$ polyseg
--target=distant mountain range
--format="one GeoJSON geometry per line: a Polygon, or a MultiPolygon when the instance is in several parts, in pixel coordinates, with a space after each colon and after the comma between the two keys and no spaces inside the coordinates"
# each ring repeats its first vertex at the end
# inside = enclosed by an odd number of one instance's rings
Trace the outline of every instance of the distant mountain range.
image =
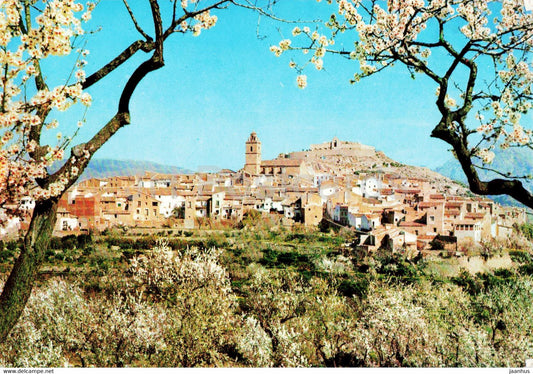
{"type": "MultiPolygon", "coordinates": [[[[513,175],[519,176],[528,175],[533,175],[533,150],[526,148],[511,148],[504,151],[495,150],[496,156],[493,163],[490,167],[500,171],[509,172],[513,175]]],[[[462,169],[457,159],[451,159],[441,166],[436,168],[435,171],[454,180],[464,183],[467,182],[462,169]]],[[[503,205],[524,206],[507,195],[500,195],[498,196],[488,196],[493,200],[503,205]]],[[[480,170],[479,173],[482,180],[487,180],[495,178],[502,178],[501,176],[489,171],[480,170]]],[[[529,190],[533,190],[533,180],[522,180],[524,184],[529,190]]]]}
{"type": "MultiPolygon", "coordinates": [[[[144,175],[146,171],[167,174],[188,174],[193,172],[184,168],[147,161],[124,160],[106,159],[92,159],[87,167],[84,171],[79,180],[84,180],[92,178],[103,178],[115,176],[127,176],[144,175]]],[[[58,169],[60,165],[56,166],[54,165],[51,169],[52,172],[58,169]]]]}

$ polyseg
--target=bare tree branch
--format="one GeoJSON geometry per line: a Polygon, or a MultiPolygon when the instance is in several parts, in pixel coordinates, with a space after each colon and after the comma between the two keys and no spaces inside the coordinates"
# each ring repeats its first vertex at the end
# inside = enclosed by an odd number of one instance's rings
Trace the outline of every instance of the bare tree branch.
{"type": "Polygon", "coordinates": [[[137,21],[127,1],[128,0],[123,0],[123,2],[135,26],[135,27],[139,32],[146,40],[147,41],[151,41],[152,39],[140,26],[137,21]]]}
{"type": "Polygon", "coordinates": [[[147,52],[153,50],[154,46],[154,42],[149,42],[138,40],[134,42],[116,57],[103,67],[96,72],[89,76],[81,86],[85,89],[91,86],[99,81],[110,73],[116,69],[125,62],[129,60],[134,54],[140,50],[147,52]]]}

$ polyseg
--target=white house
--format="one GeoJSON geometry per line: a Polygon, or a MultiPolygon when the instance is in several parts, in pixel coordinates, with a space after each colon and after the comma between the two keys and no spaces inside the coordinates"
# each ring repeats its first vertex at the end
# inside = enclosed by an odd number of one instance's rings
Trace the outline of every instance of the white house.
{"type": "Polygon", "coordinates": [[[215,217],[223,216],[225,212],[223,211],[224,207],[224,202],[226,194],[225,190],[219,192],[213,193],[211,203],[211,210],[210,214],[215,217]]]}
{"type": "Polygon", "coordinates": [[[79,227],[79,223],[77,217],[72,217],[69,213],[65,211],[63,212],[59,210],[58,211],[58,215],[56,224],[56,228],[62,231],[68,231],[77,229],[79,227]]]}
{"type": "Polygon", "coordinates": [[[463,220],[455,222],[455,229],[454,233],[458,240],[461,241],[466,239],[470,239],[477,243],[481,242],[482,234],[482,221],[467,220],[463,220]]]}
{"type": "Polygon", "coordinates": [[[322,199],[323,203],[327,201],[330,197],[339,191],[340,191],[340,187],[332,182],[333,181],[326,181],[321,184],[319,188],[319,193],[322,199]]]}
{"type": "Polygon", "coordinates": [[[373,176],[368,176],[362,180],[360,185],[361,191],[361,196],[368,198],[379,198],[381,195],[381,190],[383,187],[383,183],[380,177],[373,176]]]}
{"type": "Polygon", "coordinates": [[[171,216],[174,209],[180,207],[184,206],[185,202],[185,197],[177,195],[169,195],[157,194],[153,197],[160,202],[159,207],[159,214],[167,218],[171,216]]]}
{"type": "Polygon", "coordinates": [[[381,220],[379,215],[375,214],[357,214],[349,213],[347,218],[349,226],[356,228],[357,230],[368,231],[375,229],[381,225],[381,220]]]}

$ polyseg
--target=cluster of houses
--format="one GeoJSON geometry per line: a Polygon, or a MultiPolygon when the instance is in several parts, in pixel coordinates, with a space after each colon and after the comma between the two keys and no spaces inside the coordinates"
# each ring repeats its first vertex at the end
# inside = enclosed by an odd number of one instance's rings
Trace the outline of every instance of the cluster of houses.
{"type": "MultiPolygon", "coordinates": [[[[486,198],[461,196],[443,190],[432,180],[416,177],[408,177],[378,170],[341,172],[326,162],[344,157],[373,157],[375,149],[356,143],[342,142],[335,138],[330,142],[311,146],[310,150],[277,157],[273,160],[261,160],[261,143],[256,134],[252,133],[246,143],[246,163],[241,171],[222,170],[216,173],[204,173],[169,175],[148,172],[144,175],[85,180],[75,185],[65,193],[59,203],[56,230],[61,232],[99,230],[118,226],[137,227],[163,227],[172,224],[187,229],[195,228],[202,219],[240,221],[250,210],[256,210],[267,216],[277,217],[285,225],[301,224],[307,226],[318,226],[321,222],[353,229],[357,233],[359,247],[371,249],[386,242],[396,247],[419,249],[429,244],[437,235],[452,237],[459,241],[478,242],[492,238],[503,238],[511,234],[513,225],[527,222],[525,209],[503,207],[486,198]]],[[[27,201],[28,210],[31,210],[31,201],[27,201]]]]}

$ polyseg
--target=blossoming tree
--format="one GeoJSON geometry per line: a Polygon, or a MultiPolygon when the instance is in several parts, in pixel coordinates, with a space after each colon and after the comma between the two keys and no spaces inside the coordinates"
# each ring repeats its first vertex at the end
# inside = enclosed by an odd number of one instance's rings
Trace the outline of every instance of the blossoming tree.
{"type": "MultiPolygon", "coordinates": [[[[491,165],[495,155],[494,148],[527,147],[533,149],[531,117],[525,116],[531,109],[533,73],[531,63],[531,52],[533,45],[532,1],[513,0],[326,0],[327,6],[334,6],[335,10],[326,25],[327,31],[296,27],[292,32],[294,39],[285,39],[270,49],[278,56],[290,50],[300,50],[304,52],[303,62],[291,61],[291,66],[300,72],[296,82],[301,89],[307,85],[307,77],[301,73],[307,64],[319,70],[323,69],[323,59],[328,54],[337,54],[357,62],[360,67],[352,79],[353,83],[396,65],[407,66],[413,77],[420,73],[432,81],[436,89],[436,105],[441,118],[430,135],[451,145],[473,192],[484,195],[507,194],[529,207],[533,207],[533,194],[525,188],[521,180],[529,177],[524,175],[512,175],[504,170],[497,170],[491,165]],[[491,171],[494,179],[484,182],[479,175],[480,168],[491,171]],[[354,49],[336,49],[335,40],[340,40],[354,49]]],[[[498,152],[503,158],[505,152],[498,152]]]]}
{"type": "Polygon", "coordinates": [[[35,200],[35,207],[22,249],[0,295],[0,342],[4,339],[17,321],[29,297],[35,277],[49,244],[56,217],[57,204],[61,196],[79,177],[96,151],[122,127],[130,123],[130,98],[143,78],[164,65],[163,53],[165,41],[174,33],[192,33],[196,36],[215,25],[217,18],[209,12],[230,4],[237,4],[232,0],[170,0],[160,6],[158,0],[147,0],[142,3],[150,12],[153,29],[149,31],[143,28],[126,0],[122,1],[139,37],[101,68],[87,76],[84,70],[87,51],[75,45],[85,36],[83,26],[91,17],[95,3],[82,4],[75,0],[1,0],[0,5],[0,210],[11,217],[21,213],[18,204],[23,197],[30,197],[35,200]],[[87,106],[91,105],[91,96],[85,91],[141,52],[148,53],[150,57],[136,67],[122,89],[116,112],[87,142],[75,145],[72,138],[59,135],[56,144],[46,144],[45,130],[61,126],[54,118],[58,111],[63,111],[78,103],[87,106]],[[49,58],[55,59],[55,73],[65,73],[61,85],[51,86],[42,62],[49,58]],[[60,159],[66,161],[56,172],[50,173],[47,168],[60,159]],[[57,61],[65,61],[64,68],[57,68],[57,61]]]}

